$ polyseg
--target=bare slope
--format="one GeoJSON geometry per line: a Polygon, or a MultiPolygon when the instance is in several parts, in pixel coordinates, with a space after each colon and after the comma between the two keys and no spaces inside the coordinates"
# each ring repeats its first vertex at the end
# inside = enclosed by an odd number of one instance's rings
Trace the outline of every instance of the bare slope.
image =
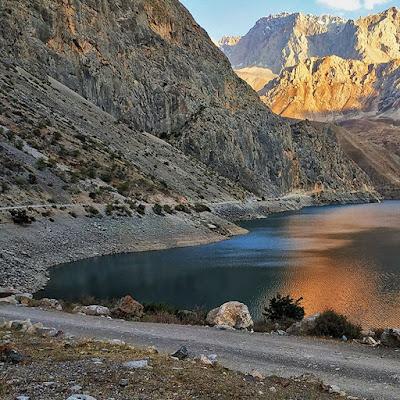
{"type": "MultiPolygon", "coordinates": [[[[206,186],[196,173],[175,173],[175,161],[159,157],[159,149],[175,150],[155,137],[166,140],[178,149],[231,181],[221,184],[227,191],[237,197],[237,189],[231,190],[236,184],[259,195],[276,196],[298,188],[314,190],[316,175],[326,182],[326,190],[340,194],[370,191],[368,179],[338,148],[335,137],[325,130],[301,127],[308,150],[306,154],[297,146],[296,131],[283,119],[276,116],[265,107],[254,92],[234,74],[225,56],[217,49],[204,31],[177,0],[106,0],[100,3],[87,0],[65,1],[39,0],[4,1],[0,5],[0,39],[2,59],[6,65],[2,70],[2,93],[6,103],[4,127],[14,129],[24,140],[33,142],[32,147],[55,159],[52,163],[78,164],[74,169],[99,158],[88,140],[81,158],[57,148],[57,156],[53,150],[55,130],[38,122],[37,115],[47,116],[56,127],[62,122],[60,102],[69,107],[62,90],[56,95],[57,101],[50,97],[41,105],[43,86],[49,87],[49,76],[61,85],[67,87],[115,118],[122,128],[111,129],[95,115],[87,115],[86,110],[72,107],[76,120],[65,122],[61,134],[64,147],[75,141],[76,134],[86,134],[93,139],[97,135],[102,145],[122,150],[122,159],[135,167],[126,166],[136,185],[138,196],[142,192],[164,183],[177,195],[221,197],[219,193],[210,196],[198,193],[206,186]],[[13,79],[20,79],[21,89],[32,91],[28,97],[13,94],[13,79]],[[28,103],[31,115],[27,114],[16,106],[17,102],[28,103]],[[329,145],[330,171],[322,164],[328,153],[325,145],[329,145]],[[25,79],[34,80],[30,89],[23,88],[25,79]],[[152,146],[136,144],[144,138],[150,140],[152,146]],[[148,162],[144,162],[140,152],[147,153],[148,162]],[[21,71],[29,72],[28,78],[20,77],[21,71]],[[178,177],[186,175],[186,182],[178,177]],[[76,125],[81,132],[74,132],[76,125]],[[168,181],[181,182],[172,185],[168,181]]],[[[101,162],[102,166],[93,165],[96,170],[113,170],[110,163],[101,162]]],[[[120,178],[112,176],[112,184],[123,184],[120,178]]],[[[8,146],[22,147],[8,138],[8,146]]],[[[213,177],[214,187],[220,183],[219,177],[213,177]]],[[[177,158],[184,156],[177,151],[177,158]]]]}

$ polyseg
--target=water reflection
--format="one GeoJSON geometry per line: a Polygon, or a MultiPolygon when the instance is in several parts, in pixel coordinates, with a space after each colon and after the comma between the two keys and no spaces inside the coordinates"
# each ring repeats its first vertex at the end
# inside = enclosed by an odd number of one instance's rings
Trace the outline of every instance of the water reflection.
{"type": "Polygon", "coordinates": [[[264,220],[246,222],[242,224],[252,232],[248,235],[220,243],[205,246],[105,257],[79,262],[53,269],[50,282],[42,295],[73,300],[86,295],[102,298],[118,297],[130,292],[142,302],[164,302],[184,308],[199,306],[209,308],[230,300],[240,300],[249,305],[255,315],[260,316],[263,302],[278,291],[304,297],[304,304],[308,315],[330,307],[367,326],[377,326],[400,325],[400,202],[388,202],[380,205],[370,205],[306,209],[300,213],[282,215],[264,220]]]}

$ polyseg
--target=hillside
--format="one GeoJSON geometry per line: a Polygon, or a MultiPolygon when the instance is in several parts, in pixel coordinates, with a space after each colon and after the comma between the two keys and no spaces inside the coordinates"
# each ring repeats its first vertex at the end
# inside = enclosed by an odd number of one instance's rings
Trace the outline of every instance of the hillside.
{"type": "Polygon", "coordinates": [[[316,176],[327,182],[326,190],[340,193],[363,192],[369,184],[367,178],[332,144],[337,140],[324,129],[316,130],[311,126],[291,127],[288,122],[270,112],[247,85],[234,74],[228,61],[180,3],[175,0],[105,1],[99,6],[87,0],[60,3],[48,0],[19,1],[4,0],[0,12],[0,39],[2,60],[3,138],[2,143],[6,182],[2,204],[18,204],[27,200],[56,198],[62,201],[80,201],[94,190],[84,189],[94,183],[96,190],[104,186],[116,189],[124,196],[151,200],[151,194],[166,194],[175,201],[182,196],[218,201],[228,198],[243,198],[247,191],[268,197],[281,195],[294,189],[313,190],[316,176]],[[308,148],[306,155],[297,145],[297,132],[301,128],[308,148]],[[331,148],[332,169],[337,173],[326,172],[324,164],[327,154],[325,145],[331,148]],[[35,186],[33,198],[29,180],[52,180],[50,189],[42,184],[35,186]],[[11,157],[18,165],[8,165],[11,157]],[[79,195],[65,193],[67,185],[69,190],[79,195]],[[50,169],[51,177],[43,174],[50,169]],[[6,196],[11,185],[12,195],[6,196]]]}

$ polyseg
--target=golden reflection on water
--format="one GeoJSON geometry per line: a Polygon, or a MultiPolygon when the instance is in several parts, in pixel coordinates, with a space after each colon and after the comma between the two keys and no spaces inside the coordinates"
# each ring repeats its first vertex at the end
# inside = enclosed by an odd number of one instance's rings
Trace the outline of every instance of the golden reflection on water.
{"type": "Polygon", "coordinates": [[[282,293],[289,293],[296,298],[303,297],[303,302],[308,316],[328,309],[332,309],[349,317],[352,321],[362,323],[364,327],[380,327],[397,326],[400,318],[400,294],[388,293],[382,290],[382,276],[385,272],[368,253],[368,245],[364,248],[366,256],[357,258],[347,256],[342,250],[352,242],[351,237],[356,234],[387,223],[393,225],[393,221],[377,221],[375,216],[366,209],[360,222],[360,215],[354,216],[349,209],[338,209],[331,214],[323,215],[311,226],[305,228],[303,224],[298,224],[297,218],[289,219],[286,227],[290,237],[295,240],[302,256],[296,262],[298,267],[292,268],[283,281],[280,289],[282,293]]]}

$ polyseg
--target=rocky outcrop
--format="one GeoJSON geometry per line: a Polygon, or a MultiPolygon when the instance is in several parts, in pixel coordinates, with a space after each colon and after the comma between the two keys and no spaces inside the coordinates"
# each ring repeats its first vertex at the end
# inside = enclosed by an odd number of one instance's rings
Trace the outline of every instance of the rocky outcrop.
{"type": "MultiPolygon", "coordinates": [[[[76,93],[87,100],[86,110],[77,117],[83,131],[92,131],[97,141],[82,145],[86,160],[97,160],[97,154],[109,146],[119,148],[124,157],[117,157],[132,178],[131,192],[135,191],[136,198],[148,192],[162,193],[166,185],[170,190],[168,195],[178,197],[184,195],[187,187],[192,197],[210,184],[199,185],[192,174],[178,174],[182,167],[161,159],[158,154],[170,149],[163,140],[167,141],[197,163],[206,176],[220,174],[210,179],[215,185],[226,178],[228,191],[234,196],[240,194],[239,186],[264,197],[278,196],[297,188],[297,182],[307,176],[305,189],[312,190],[315,184],[312,179],[314,170],[298,170],[308,163],[298,163],[292,129],[288,122],[274,115],[259,101],[256,94],[232,72],[227,59],[214,45],[208,36],[177,0],[104,1],[100,4],[87,0],[57,2],[49,0],[19,1],[4,0],[1,5],[0,16],[1,21],[0,36],[3,81],[9,86],[1,92],[8,111],[2,125],[7,128],[13,127],[22,138],[22,151],[20,141],[10,142],[6,132],[1,133],[7,159],[16,154],[21,160],[21,169],[33,154],[61,166],[62,171],[55,176],[52,186],[57,194],[67,195],[59,175],[74,175],[77,180],[76,164],[71,162],[75,149],[70,147],[82,134],[72,132],[66,123],[60,131],[65,143],[48,157],[46,153],[55,143],[41,143],[46,134],[58,137],[54,129],[35,120],[36,113],[47,112],[52,124],[59,125],[50,117],[63,108],[62,97],[76,93]],[[93,131],[93,121],[91,103],[116,119],[121,126],[116,132],[105,124],[93,131]],[[45,94],[34,105],[25,100],[19,107],[17,116],[11,111],[21,98],[30,99],[32,95],[18,96],[14,91],[26,92],[28,84],[45,94]],[[57,100],[47,99],[49,89],[60,92],[57,100]],[[35,123],[38,135],[31,137],[30,123],[35,123]],[[23,123],[25,128],[20,131],[17,127],[23,123]],[[142,143],[151,140],[146,147],[142,143]]],[[[364,191],[369,181],[345,158],[331,162],[328,180],[337,176],[343,164],[360,176],[357,181],[333,180],[345,192],[364,191]]],[[[310,147],[310,156],[317,161],[325,149],[310,147]]],[[[105,172],[112,170],[113,164],[100,157],[105,172]]],[[[326,142],[326,131],[321,130],[321,143],[326,142]]],[[[29,165],[41,177],[34,161],[29,165]]],[[[122,181],[114,185],[124,188],[122,181]]]]}
{"type": "Polygon", "coordinates": [[[234,301],[226,303],[215,309],[211,310],[208,314],[206,319],[208,324],[212,326],[216,326],[229,327],[236,329],[247,329],[253,327],[253,321],[247,306],[242,303],[234,301]]]}
{"type": "Polygon", "coordinates": [[[386,346],[391,347],[400,348],[400,329],[385,329],[381,337],[381,343],[386,346]]]}
{"type": "Polygon", "coordinates": [[[293,118],[319,120],[324,121],[342,119],[369,113],[382,116],[393,116],[399,113],[400,105],[400,59],[383,64],[368,64],[362,61],[346,60],[336,56],[331,56],[324,58],[313,58],[283,70],[279,77],[269,83],[259,92],[263,101],[277,114],[293,118]]]}
{"type": "Polygon", "coordinates": [[[142,317],[144,309],[143,305],[136,301],[131,296],[127,295],[120,300],[118,304],[111,312],[112,316],[116,318],[129,319],[137,319],[142,317]]]}

